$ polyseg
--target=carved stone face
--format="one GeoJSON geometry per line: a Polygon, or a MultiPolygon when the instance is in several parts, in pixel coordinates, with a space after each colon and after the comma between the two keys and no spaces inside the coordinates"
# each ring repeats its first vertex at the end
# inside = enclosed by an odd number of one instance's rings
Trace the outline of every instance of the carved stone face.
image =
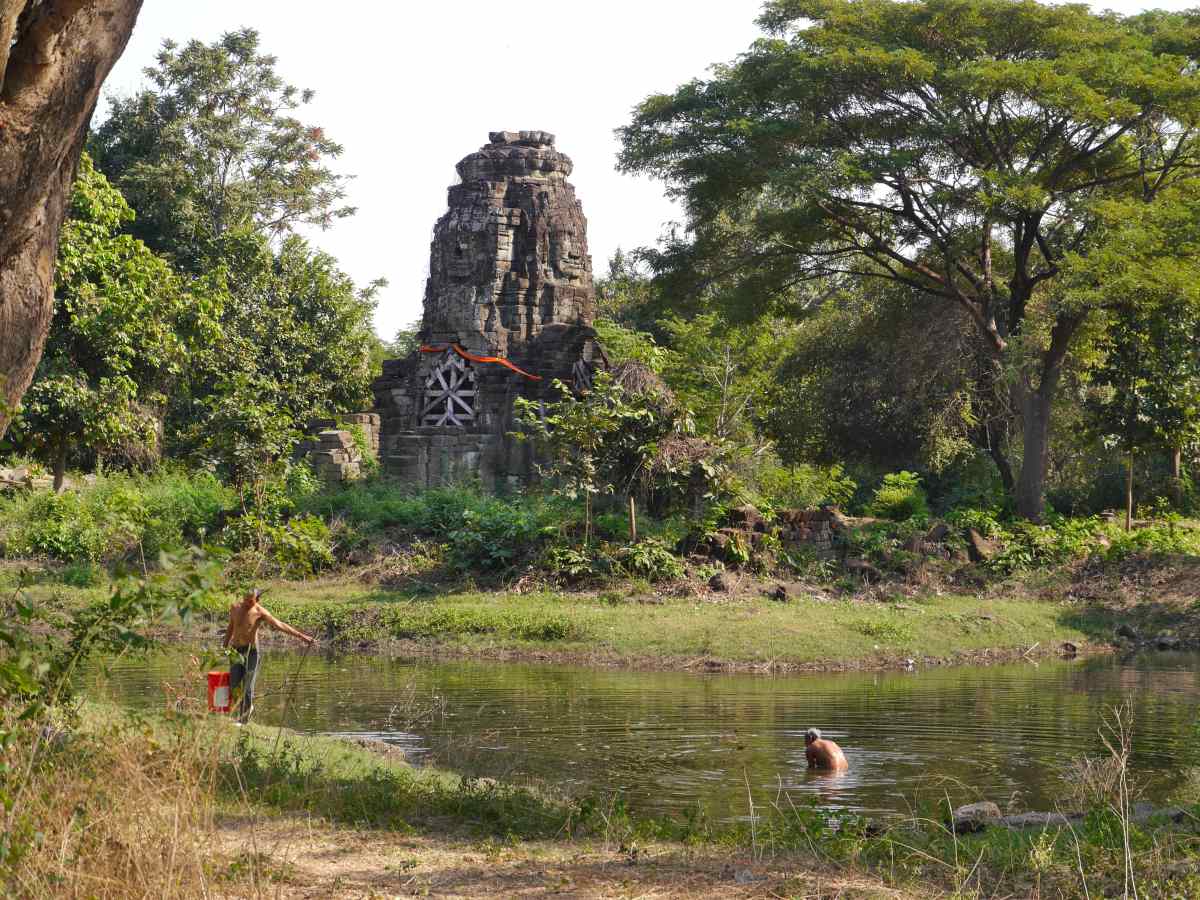
{"type": "Polygon", "coordinates": [[[556,274],[565,279],[572,280],[580,278],[583,274],[583,259],[577,248],[573,232],[565,230],[552,235],[550,246],[551,263],[556,274]]]}
{"type": "Polygon", "coordinates": [[[492,255],[492,249],[488,245],[486,227],[473,216],[455,216],[445,223],[435,236],[435,242],[445,276],[453,281],[472,281],[480,278],[492,255]]]}

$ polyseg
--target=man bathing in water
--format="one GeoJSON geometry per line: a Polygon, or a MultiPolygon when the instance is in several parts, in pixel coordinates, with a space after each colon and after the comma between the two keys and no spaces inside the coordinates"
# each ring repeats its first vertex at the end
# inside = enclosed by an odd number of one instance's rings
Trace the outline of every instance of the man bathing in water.
{"type": "Polygon", "coordinates": [[[222,647],[231,647],[238,655],[238,659],[230,666],[230,688],[231,694],[241,684],[243,691],[238,713],[239,722],[247,722],[253,710],[253,693],[259,662],[257,639],[258,629],[264,624],[275,630],[291,635],[310,645],[314,642],[314,638],[277,619],[258,602],[262,591],[254,588],[239,602],[231,605],[228,625],[222,643],[222,647]]]}
{"type": "Polygon", "coordinates": [[[824,769],[836,771],[842,771],[848,768],[848,763],[840,747],[835,742],[821,738],[821,732],[815,728],[809,728],[805,735],[806,748],[805,753],[809,768],[824,769]]]}

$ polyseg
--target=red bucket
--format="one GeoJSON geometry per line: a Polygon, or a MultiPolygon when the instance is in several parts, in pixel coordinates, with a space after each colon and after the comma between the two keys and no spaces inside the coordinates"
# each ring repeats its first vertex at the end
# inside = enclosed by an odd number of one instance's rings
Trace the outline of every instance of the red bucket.
{"type": "Polygon", "coordinates": [[[230,674],[226,671],[209,671],[207,675],[208,691],[208,712],[228,713],[231,708],[230,674]]]}

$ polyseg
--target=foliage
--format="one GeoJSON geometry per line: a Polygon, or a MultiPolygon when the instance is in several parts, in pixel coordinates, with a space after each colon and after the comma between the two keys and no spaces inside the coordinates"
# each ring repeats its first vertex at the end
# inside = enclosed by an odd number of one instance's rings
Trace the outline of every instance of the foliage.
{"type": "Polygon", "coordinates": [[[508,570],[534,557],[547,540],[557,533],[558,528],[546,515],[546,508],[533,505],[511,504],[500,500],[480,504],[477,508],[463,510],[457,526],[448,535],[452,562],[459,571],[466,573],[480,572],[491,573],[508,570]]]}
{"type": "Polygon", "coordinates": [[[390,358],[402,358],[407,356],[418,349],[420,345],[419,334],[422,321],[418,319],[400,327],[397,331],[393,339],[386,347],[390,358]]]}
{"type": "MultiPolygon", "coordinates": [[[[618,247],[609,261],[607,273],[595,282],[597,305],[597,330],[610,323],[620,326],[623,333],[651,332],[655,330],[660,319],[668,313],[675,298],[665,297],[651,277],[652,273],[646,265],[641,252],[628,254],[618,247]]],[[[614,362],[627,357],[618,354],[614,362]]]]}
{"type": "Polygon", "coordinates": [[[827,505],[845,506],[858,488],[856,483],[844,473],[842,466],[836,464],[826,467],[804,464],[786,466],[770,463],[758,467],[753,473],[752,479],[764,505],[779,509],[787,508],[812,509],[827,505]]]}
{"type": "Polygon", "coordinates": [[[186,617],[211,596],[221,570],[218,562],[196,554],[179,560],[163,556],[157,573],[141,578],[119,577],[106,598],[61,616],[49,616],[46,609],[25,599],[20,585],[8,601],[0,626],[0,743],[5,755],[0,764],[0,798],[6,813],[6,827],[0,837],[0,874],[5,874],[31,852],[36,852],[39,836],[38,823],[29,819],[27,802],[34,766],[9,766],[17,758],[18,738],[28,747],[33,729],[46,723],[48,710],[69,699],[76,670],[91,656],[147,650],[155,644],[148,634],[150,626],[170,617],[186,617]]]}
{"type": "Polygon", "coordinates": [[[593,323],[599,339],[611,363],[616,364],[629,360],[640,362],[656,373],[662,372],[672,352],[661,346],[649,332],[637,331],[610,319],[599,318],[593,323]]]}
{"type": "Polygon", "coordinates": [[[886,475],[881,484],[876,490],[867,510],[869,515],[900,521],[915,519],[923,520],[928,518],[929,512],[926,496],[921,484],[921,477],[914,472],[903,471],[886,475]]]}
{"type": "Polygon", "coordinates": [[[621,548],[616,555],[616,559],[623,568],[632,575],[643,577],[652,582],[681,579],[685,573],[684,567],[680,559],[662,542],[653,538],[647,538],[621,548]]]}
{"type": "Polygon", "coordinates": [[[763,444],[761,424],[767,413],[769,395],[782,345],[786,346],[794,329],[782,321],[767,319],[750,324],[730,325],[712,312],[686,318],[674,315],[661,321],[658,326],[666,333],[671,352],[665,359],[662,374],[680,402],[694,413],[698,434],[719,440],[732,440],[751,447],[763,444]]]}
{"type": "Polygon", "coordinates": [[[428,538],[447,544],[448,561],[455,571],[465,574],[501,574],[535,560],[547,544],[572,527],[573,517],[563,504],[533,494],[501,499],[469,486],[442,487],[413,493],[388,480],[366,479],[355,484],[328,488],[305,497],[296,504],[299,511],[316,514],[328,521],[337,521],[346,534],[346,544],[384,537],[428,538]]]}
{"type": "Polygon", "coordinates": [[[284,577],[301,578],[317,574],[323,569],[333,566],[334,561],[330,540],[330,528],[316,516],[306,515],[291,519],[283,525],[275,526],[269,534],[274,555],[284,577]]]}
{"type": "Polygon", "coordinates": [[[201,415],[189,429],[199,454],[221,469],[235,485],[260,486],[283,465],[281,461],[299,437],[292,418],[270,401],[269,396],[276,386],[265,380],[237,374],[219,383],[217,392],[209,395],[201,404],[201,415]]]}
{"type": "Polygon", "coordinates": [[[190,291],[166,263],[136,239],[118,232],[133,216],[132,209],[84,154],[73,190],[70,212],[61,234],[56,270],[57,305],[45,351],[25,401],[22,428],[29,442],[55,463],[58,484],[71,448],[104,454],[123,448],[137,462],[150,462],[157,456],[159,423],[169,387],[182,376],[191,351],[200,343],[212,341],[217,333],[215,300],[199,283],[190,291]]]}
{"type": "Polygon", "coordinates": [[[220,519],[235,504],[236,494],[207,472],[193,472],[167,467],[152,475],[132,476],[110,475],[97,478],[95,483],[60,494],[45,492],[21,493],[0,497],[0,544],[6,557],[46,557],[57,560],[96,563],[133,559],[153,561],[161,551],[176,552],[192,544],[198,544],[215,531],[220,519]]]}
{"type": "Polygon", "coordinates": [[[764,417],[764,427],[786,462],[835,462],[881,470],[907,467],[944,471],[970,455],[974,448],[993,453],[996,464],[1007,466],[1009,393],[979,353],[969,323],[950,315],[919,291],[870,278],[847,283],[834,298],[817,307],[784,347],[769,390],[770,402],[764,417]]]}
{"type": "Polygon", "coordinates": [[[350,433],[356,450],[360,458],[360,472],[367,477],[378,475],[380,468],[378,456],[373,452],[366,432],[362,425],[352,424],[344,427],[350,433]]]}
{"type": "Polygon", "coordinates": [[[1130,527],[1134,509],[1134,463],[1137,455],[1153,448],[1170,449],[1194,445],[1200,437],[1200,351],[1195,340],[1200,318],[1194,311],[1125,303],[1109,313],[1109,325],[1097,345],[1104,358],[1090,371],[1090,389],[1084,405],[1090,430],[1107,443],[1115,444],[1127,456],[1126,504],[1126,527],[1130,527]]]}
{"type": "Polygon", "coordinates": [[[979,0],[968,8],[953,0],[909,4],[887,0],[772,0],[759,20],[772,36],[757,42],[733,64],[714,67],[712,76],[645,100],[622,132],[622,168],[663,177],[688,212],[688,238],[671,239],[654,260],[674,292],[694,296],[715,293],[741,311],[807,311],[821,290],[853,278],[883,278],[919,291],[944,310],[969,317],[980,352],[1007,381],[1023,411],[1023,466],[1015,493],[1019,514],[1033,519],[1042,515],[1045,447],[1063,367],[1091,315],[1145,275],[1179,283],[1174,303],[1191,303],[1195,292],[1194,251],[1195,218],[1178,184],[1193,174],[1200,151],[1200,138],[1189,125],[1200,113],[1192,51],[1189,13],[1127,17],[1094,13],[1085,7],[979,0]]]}
{"type": "Polygon", "coordinates": [[[114,181],[139,213],[134,233],[157,251],[196,271],[205,271],[207,261],[223,255],[217,246],[227,234],[246,230],[280,236],[303,224],[325,227],[354,211],[343,204],[346,180],[327,167],[343,151],[320,127],[302,124],[293,113],[312,99],[314,93],[285,83],[276,71],[276,58],[260,51],[258,32],[248,28],[227,33],[210,45],[194,40],[182,47],[166,40],[153,66],[144,70],[150,85],[132,96],[111,98],[108,115],[88,143],[100,169],[114,181]]]}
{"type": "Polygon", "coordinates": [[[519,397],[513,405],[521,430],[513,435],[521,440],[532,439],[547,460],[545,469],[557,493],[570,499],[584,499],[586,541],[590,540],[594,497],[617,492],[630,495],[649,474],[658,441],[687,428],[687,422],[679,417],[674,409],[646,393],[627,394],[606,372],[599,372],[590,391],[579,397],[563,382],[554,382],[561,399],[545,407],[545,415],[535,402],[519,397]]]}
{"type": "Polygon", "coordinates": [[[1085,406],[1095,432],[1115,440],[1125,452],[1143,451],[1153,446],[1184,447],[1200,438],[1200,353],[1195,340],[1200,318],[1175,310],[1149,310],[1123,305],[1109,314],[1109,326],[1098,344],[1104,358],[1090,371],[1090,393],[1085,406]]]}
{"type": "Polygon", "coordinates": [[[359,290],[328,255],[315,250],[293,232],[302,225],[326,226],[354,210],[342,205],[346,180],[327,166],[342,150],[319,127],[302,124],[294,115],[313,95],[285,83],[275,71],[276,59],[261,52],[258,33],[244,28],[207,45],[195,40],[182,47],[167,42],[146,75],[150,84],[135,96],[111,100],[109,116],[91,138],[97,164],[126,194],[140,215],[130,226],[138,237],[219,292],[221,339],[209,341],[189,362],[187,383],[172,393],[166,432],[178,450],[212,452],[207,443],[238,440],[218,432],[235,426],[236,414],[221,408],[230,401],[286,418],[288,427],[301,431],[309,418],[365,408],[370,402],[368,387],[380,350],[370,322],[380,281],[359,290]]]}
{"type": "MultiPolygon", "coordinates": [[[[328,255],[314,250],[298,236],[286,239],[275,254],[262,238],[244,236],[224,242],[234,256],[230,263],[230,283],[221,316],[222,339],[194,357],[188,389],[177,398],[170,411],[173,431],[184,448],[210,448],[214,442],[242,440],[225,432],[236,427],[239,404],[247,406],[246,416],[259,419],[269,414],[284,430],[302,431],[310,419],[368,407],[373,339],[371,320],[378,283],[360,291],[328,255]]],[[[264,447],[272,460],[290,448],[271,438],[264,447]]],[[[254,422],[250,426],[259,433],[266,423],[254,422]]]]}
{"type": "Polygon", "coordinates": [[[1104,552],[1105,559],[1114,561],[1137,555],[1166,555],[1181,554],[1200,557],[1200,531],[1193,527],[1187,527],[1171,521],[1127,531],[1121,531],[1111,536],[1110,546],[1104,552]]]}

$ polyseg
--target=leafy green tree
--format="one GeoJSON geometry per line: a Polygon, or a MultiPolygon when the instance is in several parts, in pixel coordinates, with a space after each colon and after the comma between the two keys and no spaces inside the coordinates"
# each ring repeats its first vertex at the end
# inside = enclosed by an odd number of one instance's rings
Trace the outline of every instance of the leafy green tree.
{"type": "Polygon", "coordinates": [[[218,426],[209,418],[228,403],[226,392],[238,387],[233,396],[251,399],[255,406],[265,406],[285,417],[290,429],[301,429],[310,418],[366,408],[371,404],[372,350],[377,341],[371,323],[378,283],[359,290],[329,255],[312,249],[303,239],[291,235],[274,254],[263,236],[245,234],[226,238],[223,253],[239,280],[229,287],[221,315],[222,339],[207,346],[193,359],[189,389],[180,393],[172,412],[173,429],[188,447],[197,447],[205,433],[218,426]]]}
{"type": "Polygon", "coordinates": [[[166,392],[179,379],[196,344],[212,340],[218,332],[213,297],[198,288],[192,291],[164,260],[152,253],[141,241],[119,231],[134,213],[119,193],[84,155],[73,191],[70,212],[60,240],[56,274],[57,307],[47,345],[32,386],[25,396],[23,423],[30,440],[52,462],[56,489],[61,489],[68,457],[74,448],[102,453],[123,443],[155,448],[166,392]]]}
{"type": "Polygon", "coordinates": [[[1134,462],[1137,454],[1156,448],[1168,449],[1190,445],[1200,438],[1200,346],[1197,342],[1200,317],[1163,314],[1130,305],[1113,311],[1101,342],[1103,360],[1091,373],[1091,390],[1085,405],[1092,431],[1115,444],[1127,458],[1125,528],[1131,529],[1134,509],[1134,462]]]}
{"type": "Polygon", "coordinates": [[[977,452],[988,454],[1006,489],[1012,491],[1013,479],[1009,458],[1007,395],[1003,381],[988,381],[993,371],[974,336],[971,324],[956,316],[945,316],[942,307],[922,292],[880,280],[868,280],[832,297],[809,316],[782,352],[764,419],[766,433],[775,441],[783,459],[790,463],[845,463],[885,472],[898,467],[940,472],[977,452]]]}
{"type": "Polygon", "coordinates": [[[739,325],[729,325],[719,315],[709,312],[686,319],[674,315],[661,321],[658,326],[667,333],[670,350],[661,374],[682,405],[694,412],[697,433],[722,441],[731,440],[745,446],[761,447],[765,439],[761,426],[783,347],[787,345],[795,329],[795,325],[769,318],[739,325]]]}
{"type": "Polygon", "coordinates": [[[598,318],[615,322],[635,331],[651,331],[660,318],[671,312],[670,305],[666,303],[662,292],[652,278],[652,272],[639,254],[629,254],[618,247],[609,262],[607,274],[595,282],[598,318]]]}
{"type": "Polygon", "coordinates": [[[194,40],[181,47],[165,41],[154,66],[144,70],[150,86],[130,97],[111,99],[107,117],[88,143],[98,165],[117,185],[140,215],[132,232],[154,249],[194,269],[201,269],[222,249],[219,242],[226,233],[248,230],[278,237],[303,224],[325,227],[354,211],[344,204],[346,178],[335,173],[327,163],[341,154],[342,146],[328,138],[320,127],[304,124],[293,114],[314,95],[287,83],[275,72],[276,58],[261,51],[258,33],[250,28],[227,33],[210,45],[194,40]]]}
{"type": "Polygon", "coordinates": [[[277,464],[290,450],[299,436],[290,417],[269,401],[277,386],[237,372],[208,397],[209,403],[197,429],[197,442],[200,453],[219,465],[231,482],[239,486],[255,486],[263,484],[274,474],[277,464]]]}
{"type": "Polygon", "coordinates": [[[630,496],[647,487],[656,470],[669,477],[677,473],[659,464],[661,444],[674,435],[690,435],[695,427],[690,414],[648,390],[631,390],[615,381],[608,372],[599,372],[590,391],[580,395],[561,382],[554,382],[561,399],[542,407],[533,401],[518,397],[514,405],[520,428],[513,437],[534,441],[554,490],[564,497],[583,500],[585,517],[585,541],[590,541],[595,500],[601,496],[615,494],[630,496]]]}
{"type": "Polygon", "coordinates": [[[422,320],[418,319],[399,328],[390,343],[385,346],[391,358],[404,358],[419,348],[420,344],[419,335],[422,320]]]}
{"type": "Polygon", "coordinates": [[[1031,0],[927,0],[770,0],[759,21],[770,33],[732,64],[715,68],[713,77],[643,101],[623,135],[622,168],[661,176],[685,206],[690,233],[661,252],[656,264],[694,284],[693,293],[728,281],[732,300],[742,306],[804,308],[818,287],[850,277],[884,279],[911,287],[967,317],[998,376],[1007,377],[1019,411],[1024,447],[1015,491],[1017,511],[1032,520],[1041,517],[1052,414],[1065,361],[1095,310],[1113,299],[1083,282],[1095,271],[1087,260],[1111,235],[1101,208],[1107,200],[1123,204],[1127,224],[1183,257],[1173,236],[1144,221],[1153,207],[1174,202],[1171,189],[1200,168],[1200,71],[1194,63],[1200,30],[1192,13],[1155,13],[1133,18],[1093,13],[1083,5],[1044,6],[1031,0]]]}

